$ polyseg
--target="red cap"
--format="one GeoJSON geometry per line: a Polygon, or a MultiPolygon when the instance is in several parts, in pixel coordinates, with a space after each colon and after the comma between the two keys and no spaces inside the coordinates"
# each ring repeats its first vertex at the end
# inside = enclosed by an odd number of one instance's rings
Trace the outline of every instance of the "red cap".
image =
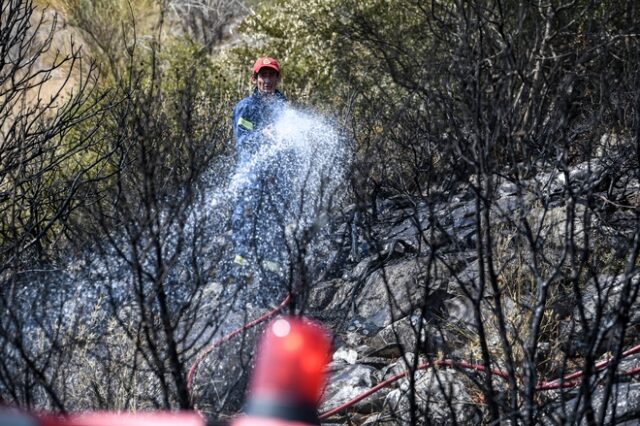
{"type": "Polygon", "coordinates": [[[280,67],[278,63],[274,58],[268,57],[263,57],[258,59],[257,59],[252,68],[253,72],[257,74],[263,68],[269,68],[273,69],[280,74],[280,67]]]}
{"type": "Polygon", "coordinates": [[[257,422],[256,418],[267,419],[285,420],[291,424],[319,424],[317,417],[317,407],[325,385],[325,369],[330,357],[331,344],[328,334],[320,324],[305,319],[288,316],[283,316],[271,322],[267,327],[259,345],[255,367],[253,372],[248,401],[245,411],[245,416],[238,419],[235,425],[244,425],[250,419],[257,422]]]}

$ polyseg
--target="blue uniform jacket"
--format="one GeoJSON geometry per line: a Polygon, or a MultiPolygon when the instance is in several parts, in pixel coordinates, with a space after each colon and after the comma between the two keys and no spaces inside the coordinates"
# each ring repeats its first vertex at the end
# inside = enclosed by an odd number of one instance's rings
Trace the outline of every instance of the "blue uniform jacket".
{"type": "Polygon", "coordinates": [[[282,110],[286,99],[282,93],[277,90],[274,94],[275,99],[270,99],[267,102],[255,87],[252,95],[241,100],[234,109],[233,114],[233,132],[236,143],[239,164],[243,164],[247,161],[256,153],[260,146],[265,141],[262,137],[261,130],[275,121],[282,110]]]}

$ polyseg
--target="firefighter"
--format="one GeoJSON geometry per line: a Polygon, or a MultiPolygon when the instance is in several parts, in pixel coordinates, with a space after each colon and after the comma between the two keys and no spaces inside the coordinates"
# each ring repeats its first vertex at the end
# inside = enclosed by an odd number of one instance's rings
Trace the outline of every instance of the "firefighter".
{"type": "Polygon", "coordinates": [[[280,79],[280,67],[276,59],[265,57],[257,60],[253,66],[251,80],[254,86],[252,94],[239,102],[233,110],[233,132],[236,142],[239,164],[249,161],[251,157],[265,141],[273,139],[272,124],[281,112],[286,100],[285,96],[277,89],[280,79]]]}
{"type": "Polygon", "coordinates": [[[279,63],[272,57],[262,57],[255,62],[252,68],[251,80],[254,87],[251,95],[241,100],[233,110],[233,132],[235,140],[238,160],[237,169],[241,175],[238,191],[238,199],[231,217],[234,244],[233,275],[237,279],[246,279],[253,276],[257,269],[268,272],[273,285],[273,278],[283,275],[284,268],[282,255],[285,251],[281,229],[283,209],[283,202],[286,198],[288,180],[283,172],[282,159],[274,158],[265,160],[256,158],[263,148],[275,142],[273,125],[283,111],[287,98],[277,89],[281,79],[281,71],[279,63]]]}

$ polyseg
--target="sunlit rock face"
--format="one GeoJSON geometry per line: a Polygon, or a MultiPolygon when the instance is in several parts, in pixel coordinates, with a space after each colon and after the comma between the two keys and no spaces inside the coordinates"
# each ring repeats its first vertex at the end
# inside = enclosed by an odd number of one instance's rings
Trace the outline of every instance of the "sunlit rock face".
{"type": "MultiPolygon", "coordinates": [[[[388,378],[389,366],[396,365],[398,374],[443,359],[477,362],[482,359],[479,334],[489,349],[490,362],[501,371],[507,371],[508,365],[503,336],[513,342],[515,350],[522,350],[525,336],[531,333],[531,315],[536,306],[544,306],[543,330],[535,344],[537,359],[545,362],[538,372],[539,384],[579,370],[587,353],[603,363],[618,349],[628,351],[616,368],[604,369],[589,379],[600,384],[612,379],[610,399],[603,401],[606,391],[594,393],[587,403],[577,387],[538,393],[550,399],[536,408],[540,424],[585,423],[584,411],[589,404],[609,423],[637,417],[637,387],[624,374],[635,373],[639,358],[634,348],[638,341],[638,270],[628,267],[636,229],[629,208],[637,193],[637,178],[627,173],[623,175],[611,156],[605,161],[577,164],[562,171],[549,167],[540,169],[537,175],[514,182],[495,175],[495,192],[478,202],[471,186],[431,198],[398,197],[382,201],[376,218],[357,228],[342,250],[347,253],[366,234],[367,244],[359,244],[356,256],[345,256],[339,272],[314,286],[310,299],[312,313],[334,324],[335,354],[331,369],[330,389],[341,389],[341,393],[327,392],[321,408],[329,412],[344,403],[343,393],[356,398],[364,392],[348,375],[360,367],[374,368],[359,376],[368,378],[375,387],[388,378]],[[599,257],[604,266],[571,282],[565,273],[569,268],[567,249],[599,257]],[[532,250],[544,260],[544,280],[531,280],[532,250]],[[533,231],[534,248],[528,244],[522,228],[525,219],[533,231]],[[495,284],[487,278],[490,263],[498,272],[495,284]],[[613,206],[604,200],[621,198],[630,203],[613,206]],[[480,247],[487,232],[491,232],[491,247],[480,247]],[[499,317],[505,321],[504,331],[500,332],[499,317]],[[547,292],[545,302],[540,302],[543,288],[547,292]],[[607,187],[603,182],[624,182],[607,187]],[[620,341],[620,331],[625,329],[624,342],[620,341]],[[413,353],[421,356],[415,364],[413,353]]],[[[418,424],[473,424],[481,422],[487,399],[478,400],[478,381],[484,378],[477,365],[466,365],[464,373],[453,368],[429,367],[414,372],[412,385],[404,376],[330,418],[339,424],[405,424],[413,421],[409,416],[413,410],[418,424]],[[414,407],[409,405],[410,397],[416,398],[414,407]]],[[[508,381],[493,375],[494,402],[501,404],[509,386],[508,381]]],[[[518,374],[527,361],[517,353],[513,364],[518,374]]]]}

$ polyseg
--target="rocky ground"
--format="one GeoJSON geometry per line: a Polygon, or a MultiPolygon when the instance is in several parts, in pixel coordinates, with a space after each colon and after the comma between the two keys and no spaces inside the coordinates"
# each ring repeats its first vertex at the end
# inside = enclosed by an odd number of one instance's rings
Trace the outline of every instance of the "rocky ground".
{"type": "MultiPolygon", "coordinates": [[[[494,376],[492,385],[497,403],[505,410],[514,402],[507,397],[515,388],[515,410],[522,414],[527,355],[537,318],[538,332],[535,339],[537,384],[559,382],[553,380],[586,367],[588,360],[601,362],[640,342],[640,316],[637,309],[638,273],[633,255],[636,221],[638,181],[634,174],[624,172],[625,154],[609,155],[562,170],[543,166],[529,178],[517,182],[495,176],[495,193],[487,203],[479,202],[473,187],[461,188],[454,196],[413,199],[403,197],[381,201],[365,233],[354,236],[347,224],[342,231],[352,242],[350,255],[342,269],[315,285],[310,297],[309,314],[325,321],[335,331],[335,350],[321,413],[339,406],[393,376],[413,368],[416,374],[398,379],[364,399],[324,420],[328,424],[399,424],[412,422],[410,389],[414,389],[418,424],[475,424],[487,421],[488,406],[483,372],[462,365],[484,365],[483,350],[489,355],[492,367],[512,376],[512,381],[494,376]],[[599,269],[577,271],[577,255],[588,256],[599,269]],[[490,228],[483,228],[485,217],[477,208],[488,209],[490,228]],[[488,229],[492,235],[490,254],[484,250],[488,229]],[[416,366],[441,362],[440,366],[415,371],[416,366]]],[[[590,374],[588,391],[578,385],[535,393],[535,423],[557,424],[585,422],[589,406],[609,425],[640,417],[640,385],[633,374],[640,361],[633,353],[612,364],[607,374],[590,374]]]]}

